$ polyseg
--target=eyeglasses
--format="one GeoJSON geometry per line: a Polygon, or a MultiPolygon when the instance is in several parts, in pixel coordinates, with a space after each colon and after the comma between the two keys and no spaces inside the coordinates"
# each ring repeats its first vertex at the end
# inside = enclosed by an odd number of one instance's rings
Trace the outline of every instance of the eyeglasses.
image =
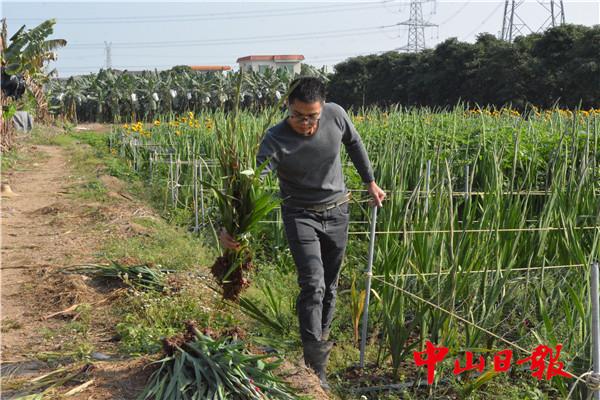
{"type": "Polygon", "coordinates": [[[299,123],[307,122],[309,125],[313,125],[319,121],[320,119],[320,113],[316,115],[309,115],[311,116],[302,115],[294,113],[289,113],[289,117],[295,120],[299,123]]]}

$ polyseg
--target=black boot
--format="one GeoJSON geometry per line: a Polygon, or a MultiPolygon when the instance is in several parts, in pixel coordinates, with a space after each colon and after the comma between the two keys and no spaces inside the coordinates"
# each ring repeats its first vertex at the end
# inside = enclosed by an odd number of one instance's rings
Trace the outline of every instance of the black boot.
{"type": "Polygon", "coordinates": [[[312,341],[308,342],[303,342],[304,357],[305,363],[308,367],[314,370],[320,381],[320,384],[323,390],[329,391],[330,387],[327,381],[326,372],[327,365],[330,353],[333,346],[333,342],[323,341],[312,341]]]}

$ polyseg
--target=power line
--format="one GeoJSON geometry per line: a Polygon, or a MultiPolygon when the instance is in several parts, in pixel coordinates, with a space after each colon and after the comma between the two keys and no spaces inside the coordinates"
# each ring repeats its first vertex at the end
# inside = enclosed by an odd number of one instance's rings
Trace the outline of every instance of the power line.
{"type": "Polygon", "coordinates": [[[476,27],[470,32],[466,35],[463,36],[463,40],[467,40],[472,34],[476,32],[491,19],[491,17],[504,5],[501,3],[499,3],[485,19],[476,27]]]}
{"type": "MultiPolygon", "coordinates": [[[[123,69],[142,68],[153,69],[170,68],[176,65],[184,65],[203,64],[205,60],[210,60],[210,64],[233,64],[232,59],[226,60],[219,58],[203,57],[198,61],[190,60],[186,55],[157,56],[150,54],[129,54],[125,55],[112,53],[112,56],[117,58],[129,56],[132,57],[149,57],[166,59],[183,58],[181,61],[174,60],[172,64],[168,65],[128,65],[112,66],[116,69],[123,69]],[[185,56],[188,59],[183,59],[185,56]]],[[[334,61],[342,62],[344,59],[368,55],[379,55],[393,50],[385,49],[387,50],[369,51],[354,53],[349,53],[329,54],[326,56],[305,56],[307,61],[313,64],[319,64],[334,61]]],[[[64,72],[79,71],[83,71],[101,68],[99,66],[59,67],[59,70],[64,72]]],[[[66,59],[82,59],[78,57],[59,57],[59,61],[66,59]]],[[[90,57],[83,57],[86,59],[90,59],[90,57]]]]}
{"type": "MultiPolygon", "coordinates": [[[[115,65],[111,67],[114,69],[122,69],[141,68],[145,68],[149,70],[161,68],[170,68],[174,65],[172,64],[168,65],[115,65]]],[[[69,70],[82,71],[92,69],[100,69],[100,66],[96,65],[97,66],[81,66],[69,67],[59,68],[59,71],[65,71],[69,70]]]]}
{"type": "Polygon", "coordinates": [[[439,25],[443,25],[447,23],[453,19],[465,9],[469,4],[471,0],[466,0],[460,8],[454,13],[449,17],[443,21],[438,24],[439,25]]]}
{"type": "MultiPolygon", "coordinates": [[[[306,61],[314,61],[315,63],[322,62],[339,60],[341,58],[355,57],[374,54],[376,55],[385,53],[393,50],[385,49],[387,50],[368,51],[357,53],[347,53],[329,54],[326,56],[306,56],[306,61]]],[[[182,64],[189,65],[194,64],[188,59],[180,63],[176,62],[170,65],[146,65],[142,66],[138,65],[124,65],[112,67],[116,69],[141,68],[148,68],[152,69],[157,68],[169,68],[175,65],[182,64]]],[[[60,68],[61,71],[72,70],[82,71],[88,69],[92,69],[99,68],[99,66],[78,66],[74,67],[68,67],[60,68]]],[[[173,59],[178,56],[164,56],[156,57],[150,54],[130,54],[126,56],[144,57],[165,58],[173,59]]],[[[233,60],[224,61],[223,59],[207,58],[202,59],[211,59],[211,62],[217,64],[224,64],[231,63],[233,60]]],[[[125,55],[112,54],[116,57],[121,57],[125,55]]]]}
{"type": "Polygon", "coordinates": [[[380,55],[387,52],[393,51],[395,50],[384,50],[386,51],[372,52],[356,53],[333,57],[319,57],[307,59],[314,64],[318,64],[324,62],[339,61],[340,62],[344,61],[349,58],[366,56],[373,55],[380,55]]]}
{"type": "MultiPolygon", "coordinates": [[[[264,11],[229,12],[185,15],[159,16],[123,17],[71,18],[56,18],[57,21],[64,25],[71,24],[102,24],[125,23],[187,22],[220,20],[243,19],[296,15],[300,12],[305,12],[308,14],[314,14],[333,13],[350,11],[370,9],[376,6],[381,6],[387,3],[397,2],[399,0],[384,0],[386,1],[372,2],[366,6],[364,3],[342,6],[337,5],[314,7],[301,7],[264,11]]],[[[24,22],[28,20],[39,21],[45,20],[40,18],[18,18],[24,22]]]]}
{"type": "MultiPolygon", "coordinates": [[[[182,41],[164,41],[160,42],[156,41],[146,42],[119,42],[113,43],[113,48],[143,48],[170,47],[186,47],[220,45],[239,44],[244,44],[258,42],[272,42],[296,40],[303,40],[311,38],[341,37],[365,34],[379,33],[384,29],[396,27],[398,24],[389,25],[359,28],[341,30],[318,32],[310,32],[301,35],[297,33],[276,35],[257,36],[251,37],[204,40],[182,41]]],[[[100,43],[74,43],[64,49],[99,48],[104,48],[104,45],[100,43]]]]}

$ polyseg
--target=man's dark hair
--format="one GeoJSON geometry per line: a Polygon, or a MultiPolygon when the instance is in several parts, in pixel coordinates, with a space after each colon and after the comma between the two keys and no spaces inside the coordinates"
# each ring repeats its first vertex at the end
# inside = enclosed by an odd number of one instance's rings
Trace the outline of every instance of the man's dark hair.
{"type": "Polygon", "coordinates": [[[297,100],[307,103],[320,102],[325,102],[325,83],[316,77],[300,77],[293,80],[290,85],[293,89],[289,95],[288,100],[290,104],[297,100]]]}

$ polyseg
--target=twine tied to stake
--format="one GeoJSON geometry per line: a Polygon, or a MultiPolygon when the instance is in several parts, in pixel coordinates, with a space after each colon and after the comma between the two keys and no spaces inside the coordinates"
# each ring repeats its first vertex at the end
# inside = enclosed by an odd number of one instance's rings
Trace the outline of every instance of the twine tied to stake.
{"type": "Polygon", "coordinates": [[[592,391],[600,391],[600,373],[589,373],[586,378],[586,386],[592,391]]]}

